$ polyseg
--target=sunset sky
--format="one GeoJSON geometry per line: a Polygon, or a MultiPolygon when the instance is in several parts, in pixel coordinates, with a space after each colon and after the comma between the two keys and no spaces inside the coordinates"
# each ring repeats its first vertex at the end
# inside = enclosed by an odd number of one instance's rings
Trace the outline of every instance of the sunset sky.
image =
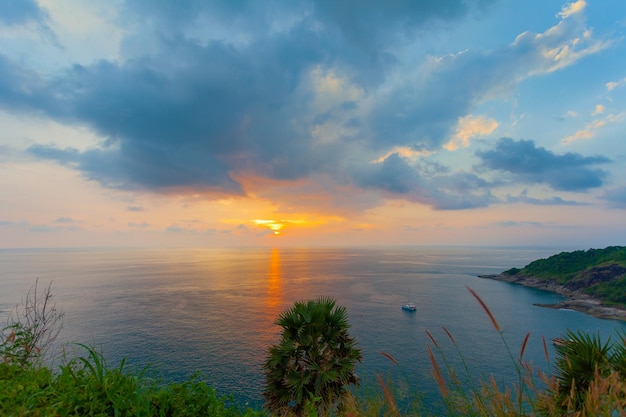
{"type": "Polygon", "coordinates": [[[0,0],[0,247],[323,245],[539,245],[582,249],[626,244],[626,0],[523,0],[308,1],[228,0],[0,0]]]}

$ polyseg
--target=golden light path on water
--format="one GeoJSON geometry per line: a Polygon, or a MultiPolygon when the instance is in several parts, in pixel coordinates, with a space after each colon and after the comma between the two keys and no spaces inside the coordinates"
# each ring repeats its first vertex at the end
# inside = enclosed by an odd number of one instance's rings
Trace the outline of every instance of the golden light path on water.
{"type": "Polygon", "coordinates": [[[278,248],[272,248],[269,259],[269,267],[267,283],[267,294],[266,303],[268,312],[270,316],[276,316],[280,313],[280,309],[282,304],[282,285],[280,251],[278,248]]]}

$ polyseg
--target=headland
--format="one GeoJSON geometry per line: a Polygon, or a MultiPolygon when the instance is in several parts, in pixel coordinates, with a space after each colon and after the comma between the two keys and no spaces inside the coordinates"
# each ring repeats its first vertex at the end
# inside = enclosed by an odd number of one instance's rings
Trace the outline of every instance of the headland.
{"type": "Polygon", "coordinates": [[[577,311],[598,318],[604,319],[626,321],[626,308],[619,306],[606,304],[604,300],[585,293],[581,290],[573,290],[564,285],[555,283],[557,282],[516,275],[498,274],[489,274],[487,275],[479,275],[480,278],[492,279],[532,288],[540,289],[557,293],[565,297],[563,300],[557,303],[551,304],[534,304],[541,307],[557,309],[567,309],[577,311]]]}
{"type": "Polygon", "coordinates": [[[479,277],[502,281],[518,285],[550,291],[560,294],[564,297],[563,301],[555,304],[536,304],[540,306],[558,309],[569,309],[582,312],[598,318],[626,321],[626,247],[620,246],[611,246],[603,249],[596,249],[580,250],[572,252],[562,252],[545,259],[541,259],[534,261],[522,268],[512,268],[499,274],[479,275],[479,277]]]}

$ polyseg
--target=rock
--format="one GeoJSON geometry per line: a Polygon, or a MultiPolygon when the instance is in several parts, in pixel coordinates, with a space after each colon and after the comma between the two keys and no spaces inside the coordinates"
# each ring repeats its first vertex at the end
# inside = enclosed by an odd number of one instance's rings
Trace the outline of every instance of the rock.
{"type": "Polygon", "coordinates": [[[569,309],[593,316],[597,318],[626,321],[626,309],[620,307],[605,305],[603,301],[590,296],[582,291],[587,287],[576,288],[569,286],[561,285],[554,282],[516,275],[498,274],[500,275],[491,274],[487,275],[477,275],[481,278],[492,279],[522,286],[550,291],[563,295],[567,299],[555,304],[534,304],[538,306],[556,309],[569,309]]]}

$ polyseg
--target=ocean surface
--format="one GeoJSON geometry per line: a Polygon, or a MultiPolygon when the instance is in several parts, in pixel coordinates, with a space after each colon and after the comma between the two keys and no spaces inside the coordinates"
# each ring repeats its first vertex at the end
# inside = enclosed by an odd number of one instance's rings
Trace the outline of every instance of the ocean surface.
{"type": "Polygon", "coordinates": [[[398,386],[421,391],[425,404],[437,397],[426,345],[434,347],[426,331],[438,341],[434,352],[444,353],[453,365],[461,366],[455,348],[443,329],[452,335],[473,375],[494,375],[501,383],[514,382],[516,373],[504,342],[515,356],[527,332],[531,332],[525,356],[541,369],[550,370],[551,363],[546,360],[542,340],[546,338],[551,359],[555,353],[549,341],[571,328],[598,333],[604,338],[626,326],[623,322],[596,319],[577,312],[536,307],[534,303],[556,303],[561,297],[552,293],[476,277],[480,274],[492,274],[561,252],[556,248],[383,247],[379,248],[316,248],[160,249],[0,249],[0,324],[39,277],[41,287],[51,282],[57,306],[65,312],[64,326],[58,342],[71,352],[83,354],[75,342],[93,345],[104,354],[110,366],[116,366],[125,357],[127,366],[141,371],[145,366],[165,381],[178,381],[197,372],[221,394],[233,395],[239,403],[261,407],[263,384],[262,366],[268,346],[278,341],[280,330],[274,323],[277,315],[297,301],[329,295],[348,308],[351,335],[357,339],[364,355],[358,372],[365,390],[376,386],[376,373],[400,382],[398,386]],[[502,335],[495,331],[483,309],[468,291],[468,286],[481,296],[503,329],[502,335]],[[416,313],[401,311],[401,305],[409,300],[419,306],[416,313]],[[400,365],[394,366],[380,351],[393,356],[400,365]]]}

